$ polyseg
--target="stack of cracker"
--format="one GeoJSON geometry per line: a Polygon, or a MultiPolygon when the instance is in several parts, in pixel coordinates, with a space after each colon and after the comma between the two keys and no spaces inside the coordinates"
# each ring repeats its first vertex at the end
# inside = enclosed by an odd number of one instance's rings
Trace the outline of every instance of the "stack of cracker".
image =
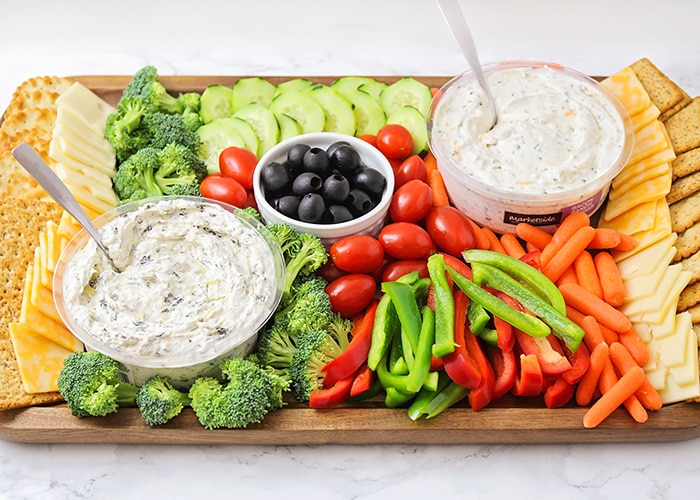
{"type": "Polygon", "coordinates": [[[650,381],[659,392],[665,404],[697,398],[700,394],[700,376],[698,372],[698,338],[691,315],[679,308],[679,299],[683,291],[693,279],[691,271],[679,262],[677,246],[679,239],[673,224],[673,209],[666,200],[673,190],[673,165],[677,160],[677,138],[668,124],[674,122],[693,100],[647,59],[641,59],[602,82],[621,100],[631,117],[635,143],[630,159],[612,184],[607,205],[599,224],[634,236],[639,244],[630,252],[614,253],[627,291],[627,298],[621,309],[630,319],[649,351],[649,361],[644,368],[650,381]]]}
{"type": "Polygon", "coordinates": [[[116,205],[117,200],[111,188],[111,177],[115,171],[115,155],[104,136],[104,121],[114,109],[80,84],[56,77],[39,77],[23,82],[15,92],[0,129],[0,227],[4,234],[4,248],[0,263],[2,275],[2,299],[0,307],[0,410],[63,400],[57,390],[57,380],[65,358],[72,352],[84,349],[82,345],[63,324],[53,301],[52,283],[54,270],[61,251],[80,228],[79,224],[56,204],[12,157],[12,151],[21,141],[30,144],[68,186],[91,218],[116,205]]]}

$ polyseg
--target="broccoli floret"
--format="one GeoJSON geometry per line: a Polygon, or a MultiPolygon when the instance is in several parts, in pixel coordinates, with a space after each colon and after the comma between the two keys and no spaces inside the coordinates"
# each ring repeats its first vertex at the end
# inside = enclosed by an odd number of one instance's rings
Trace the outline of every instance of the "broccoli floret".
{"type": "Polygon", "coordinates": [[[66,358],[58,378],[58,390],[65,400],[72,414],[81,418],[89,416],[103,416],[115,412],[121,407],[135,405],[135,399],[138,388],[134,385],[122,382],[118,379],[119,371],[119,366],[118,362],[97,351],[73,353],[66,358]]]}
{"type": "Polygon", "coordinates": [[[285,318],[289,329],[298,335],[301,331],[321,329],[325,328],[331,319],[333,314],[330,299],[325,290],[328,281],[319,276],[314,274],[302,277],[294,285],[289,295],[275,313],[275,320],[285,318]]]}
{"type": "Polygon", "coordinates": [[[252,218],[258,221],[262,221],[260,214],[257,209],[251,206],[246,207],[241,210],[252,218]]]}
{"type": "Polygon", "coordinates": [[[252,423],[260,423],[268,413],[284,406],[283,393],[289,386],[287,381],[247,358],[230,358],[221,363],[223,383],[212,377],[199,377],[188,391],[192,407],[201,424],[207,429],[224,428],[243,428],[252,423]]]}
{"type": "Polygon", "coordinates": [[[292,388],[295,398],[301,403],[308,403],[312,391],[323,389],[323,381],[325,374],[322,370],[325,365],[340,355],[345,349],[349,342],[349,334],[352,328],[352,322],[336,314],[326,329],[310,330],[300,333],[298,338],[297,349],[293,357],[290,373],[292,388]]]}
{"type": "Polygon", "coordinates": [[[283,320],[276,322],[270,327],[262,331],[259,337],[257,351],[257,361],[263,366],[273,369],[277,375],[287,380],[290,380],[289,371],[291,367],[293,357],[296,350],[297,335],[289,329],[287,321],[283,320]]]}
{"type": "Polygon", "coordinates": [[[278,223],[267,226],[271,233],[275,238],[282,249],[286,267],[286,278],[282,296],[289,294],[297,277],[312,274],[328,261],[328,252],[319,237],[311,233],[305,233],[299,232],[284,223],[278,223]]]}
{"type": "Polygon", "coordinates": [[[172,143],[179,144],[185,146],[193,152],[198,150],[200,142],[199,137],[195,131],[189,129],[185,124],[183,116],[178,114],[170,114],[162,112],[147,113],[143,118],[143,126],[147,129],[150,136],[149,145],[156,148],[161,149],[172,143]]]}
{"type": "Polygon", "coordinates": [[[183,109],[181,113],[186,128],[194,132],[204,124],[199,113],[201,105],[201,94],[194,92],[188,92],[186,93],[182,93],[177,97],[178,102],[182,105],[183,109]]]}
{"type": "Polygon", "coordinates": [[[186,147],[178,144],[168,144],[162,150],[151,146],[140,149],[119,166],[113,180],[115,190],[121,202],[132,201],[148,197],[167,195],[183,195],[200,196],[199,186],[206,175],[206,166],[195,154],[186,147]]]}
{"type": "Polygon", "coordinates": [[[164,424],[179,414],[185,406],[189,406],[190,400],[188,394],[181,391],[174,387],[169,380],[162,376],[156,375],[144,383],[138,390],[136,397],[136,404],[140,411],[142,417],[149,426],[155,426],[164,424]]]}

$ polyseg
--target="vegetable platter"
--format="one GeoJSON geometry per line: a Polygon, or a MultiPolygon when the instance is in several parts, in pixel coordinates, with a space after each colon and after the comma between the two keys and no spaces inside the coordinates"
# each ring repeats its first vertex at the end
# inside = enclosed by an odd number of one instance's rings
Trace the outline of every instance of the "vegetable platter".
{"type": "MultiPolygon", "coordinates": [[[[142,420],[136,408],[126,408],[102,418],[75,418],[64,403],[0,411],[0,437],[12,441],[34,443],[105,443],[281,445],[364,444],[588,443],[603,442],[668,442],[692,439],[700,436],[700,405],[682,402],[667,405],[651,413],[644,424],[635,423],[623,409],[618,409],[600,425],[592,429],[583,428],[581,421],[587,409],[579,407],[573,402],[556,409],[546,409],[539,398],[517,398],[507,394],[476,412],[464,400],[445,410],[437,418],[413,420],[408,416],[405,408],[388,409],[380,395],[357,403],[344,403],[329,409],[312,409],[287,395],[287,406],[266,416],[262,423],[250,425],[244,429],[204,429],[189,407],[165,425],[150,427],[142,420]]],[[[67,78],[81,83],[110,104],[115,106],[131,76],[75,76],[67,78]]],[[[163,76],[159,78],[171,93],[202,91],[208,86],[215,83],[231,86],[242,77],[224,76],[163,76]]],[[[449,80],[445,77],[415,77],[430,87],[439,87],[449,80]]],[[[315,82],[331,84],[337,77],[305,77],[315,82]]],[[[284,82],[292,77],[267,77],[272,84],[284,82]]],[[[374,77],[389,84],[398,77],[374,77]]]]}

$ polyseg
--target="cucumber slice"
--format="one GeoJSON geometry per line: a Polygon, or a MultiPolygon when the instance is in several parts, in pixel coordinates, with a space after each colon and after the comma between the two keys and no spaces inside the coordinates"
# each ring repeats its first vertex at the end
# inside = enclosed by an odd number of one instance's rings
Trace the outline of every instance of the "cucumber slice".
{"type": "Polygon", "coordinates": [[[276,87],[268,81],[260,77],[252,77],[240,79],[233,85],[233,113],[252,103],[257,103],[262,105],[268,107],[275,93],[276,87]]]}
{"type": "Polygon", "coordinates": [[[276,116],[283,115],[288,115],[299,123],[302,129],[302,133],[319,132],[323,131],[326,121],[326,116],[322,108],[315,99],[314,99],[304,91],[289,91],[277,95],[273,100],[269,109],[276,116]]]}
{"type": "Polygon", "coordinates": [[[274,97],[282,93],[292,91],[302,91],[313,85],[313,82],[307,79],[303,78],[296,78],[278,84],[275,91],[274,97]]]}
{"type": "Polygon", "coordinates": [[[370,134],[375,136],[378,131],[386,122],[386,115],[381,105],[367,93],[357,89],[352,90],[347,90],[344,94],[353,105],[354,109],[356,130],[356,135],[359,136],[370,134]]]}
{"type": "Polygon", "coordinates": [[[301,127],[298,122],[289,116],[284,114],[276,116],[278,121],[280,130],[280,136],[279,138],[280,142],[286,139],[300,135],[302,131],[301,127]]]}
{"type": "Polygon", "coordinates": [[[404,77],[385,88],[380,94],[380,103],[388,116],[401,107],[409,105],[415,108],[426,117],[432,98],[432,94],[429,87],[411,77],[404,77]]]}
{"type": "Polygon", "coordinates": [[[356,121],[352,103],[345,97],[337,91],[328,86],[319,84],[311,87],[307,91],[310,96],[317,101],[325,113],[326,119],[325,125],[323,130],[327,132],[334,132],[354,136],[356,131],[356,121]]]}
{"type": "Polygon", "coordinates": [[[257,153],[259,142],[256,132],[248,122],[237,116],[230,116],[232,117],[221,118],[217,120],[237,131],[243,140],[247,149],[248,149],[257,155],[257,153]]]}
{"type": "Polygon", "coordinates": [[[343,94],[347,91],[357,90],[361,85],[371,85],[374,83],[378,83],[376,80],[370,77],[358,76],[344,76],[334,81],[331,85],[333,89],[343,94]]]}
{"type": "Polygon", "coordinates": [[[229,146],[245,147],[245,142],[238,132],[229,126],[219,120],[214,120],[203,125],[196,130],[200,141],[200,145],[197,152],[197,156],[206,163],[208,173],[215,173],[220,171],[219,162],[219,156],[222,150],[229,146]]]}
{"type": "Polygon", "coordinates": [[[399,108],[387,116],[386,124],[398,124],[402,125],[410,132],[413,139],[413,145],[412,154],[417,154],[422,155],[428,151],[428,144],[427,125],[425,116],[418,110],[415,107],[406,105],[399,108]]]}
{"type": "Polygon", "coordinates": [[[277,144],[279,137],[279,125],[274,115],[269,109],[262,105],[257,103],[252,103],[234,113],[234,117],[241,118],[249,124],[255,132],[258,139],[258,146],[256,154],[259,158],[272,147],[277,144]]]}
{"type": "Polygon", "coordinates": [[[372,79],[372,80],[364,83],[358,87],[358,90],[368,93],[371,96],[376,100],[379,101],[379,97],[381,93],[384,89],[388,87],[387,83],[372,79]]]}
{"type": "Polygon", "coordinates": [[[233,104],[232,100],[233,94],[233,89],[219,84],[215,84],[207,86],[202,93],[200,101],[200,109],[199,113],[202,120],[205,124],[210,122],[215,119],[230,116],[233,112],[233,104]]]}

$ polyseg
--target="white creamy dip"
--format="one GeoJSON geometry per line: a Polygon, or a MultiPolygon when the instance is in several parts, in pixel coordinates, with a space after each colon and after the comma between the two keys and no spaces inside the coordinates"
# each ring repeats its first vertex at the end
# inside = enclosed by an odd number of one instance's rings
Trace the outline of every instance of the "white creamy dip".
{"type": "Polygon", "coordinates": [[[134,355],[169,357],[195,355],[216,351],[222,344],[233,346],[238,338],[242,341],[250,335],[251,322],[259,320],[260,311],[268,307],[276,292],[275,265],[271,250],[260,233],[239,218],[216,204],[180,199],[167,199],[156,203],[149,203],[115,218],[100,229],[105,244],[122,273],[115,273],[92,239],[66,265],[63,290],[67,309],[81,328],[116,351],[134,355]]]}
{"type": "Polygon", "coordinates": [[[458,83],[442,96],[433,115],[432,138],[460,169],[484,184],[519,193],[546,194],[571,190],[592,181],[611,168],[619,158],[625,144],[625,128],[619,113],[608,99],[589,83],[552,68],[544,66],[501,69],[485,74],[495,101],[499,123],[489,131],[491,113],[482,90],[474,78],[458,83]]]}

